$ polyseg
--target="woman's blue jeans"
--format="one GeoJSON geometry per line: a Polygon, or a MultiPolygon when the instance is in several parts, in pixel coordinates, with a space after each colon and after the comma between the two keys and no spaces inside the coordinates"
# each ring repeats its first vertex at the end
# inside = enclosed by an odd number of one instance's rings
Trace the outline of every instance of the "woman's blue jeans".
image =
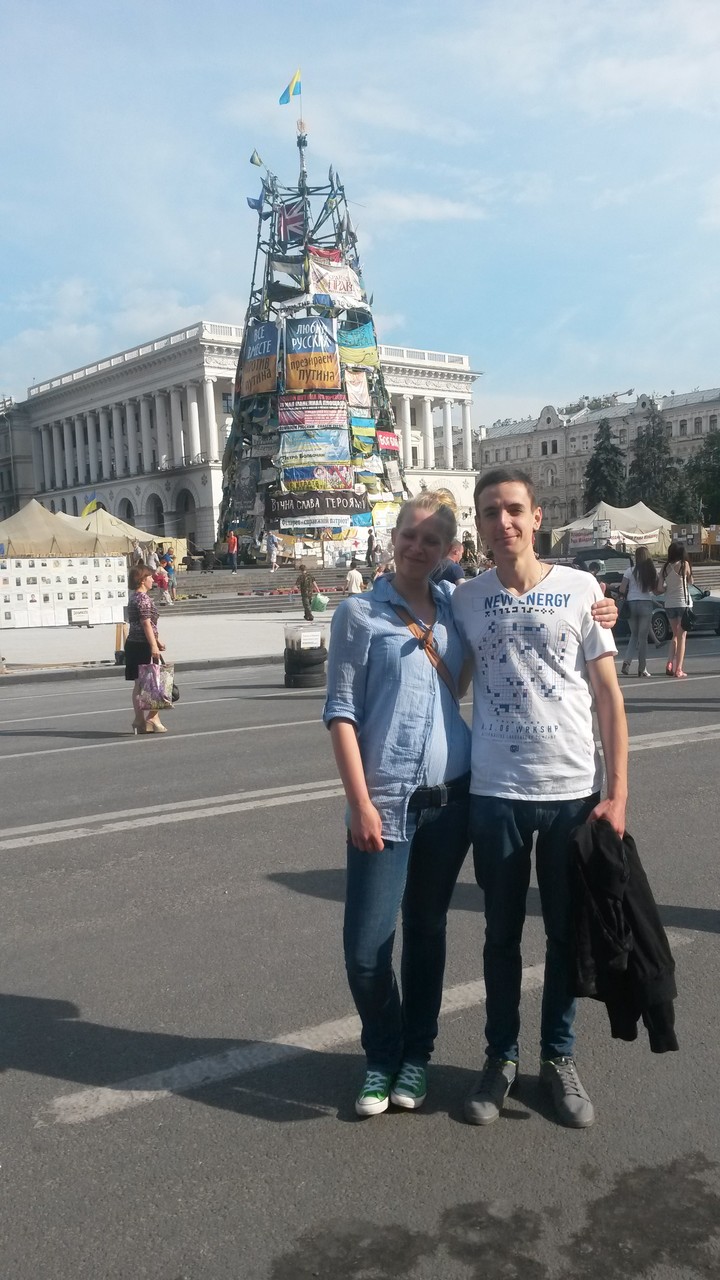
{"type": "Polygon", "coordinates": [[[403,842],[386,842],[382,852],[370,853],[360,851],[347,839],[347,885],[343,937],[348,982],[362,1025],[362,1044],[369,1068],[395,1074],[404,1060],[423,1065],[430,1059],[437,1034],[445,963],[447,912],[457,878],[469,846],[467,800],[419,812],[413,837],[403,842]],[[391,961],[398,915],[402,908],[403,930],[401,969],[402,1001],[391,961]]]}
{"type": "Polygon", "coordinates": [[[638,659],[638,669],[641,673],[646,667],[648,640],[648,634],[652,618],[653,604],[651,600],[634,600],[628,602],[629,614],[630,636],[624,658],[624,665],[629,666],[637,653],[638,659]]]}
{"type": "Polygon", "coordinates": [[[486,1033],[488,1057],[518,1061],[522,970],[521,943],[530,878],[533,837],[537,831],[536,869],[546,936],[546,955],[541,1017],[541,1057],[573,1056],[575,1039],[573,1029],[576,1007],[573,991],[574,934],[570,877],[570,835],[573,828],[585,821],[599,800],[597,794],[583,799],[538,802],[472,795],[470,799],[470,826],[476,879],[485,896],[486,937],[483,956],[486,993],[486,1033]]]}

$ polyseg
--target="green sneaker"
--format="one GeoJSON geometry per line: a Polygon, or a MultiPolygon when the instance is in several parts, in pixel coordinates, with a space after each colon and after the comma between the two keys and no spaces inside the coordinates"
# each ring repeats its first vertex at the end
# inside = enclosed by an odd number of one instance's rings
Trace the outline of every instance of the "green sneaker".
{"type": "Polygon", "coordinates": [[[420,1108],[425,1100],[427,1093],[427,1077],[425,1067],[408,1062],[404,1062],[395,1078],[390,1095],[390,1101],[396,1106],[411,1110],[420,1108]]]}
{"type": "Polygon", "coordinates": [[[365,1117],[380,1114],[388,1109],[390,1091],[393,1081],[392,1074],[374,1070],[368,1070],[362,1087],[355,1101],[355,1108],[357,1115],[365,1117]]]}

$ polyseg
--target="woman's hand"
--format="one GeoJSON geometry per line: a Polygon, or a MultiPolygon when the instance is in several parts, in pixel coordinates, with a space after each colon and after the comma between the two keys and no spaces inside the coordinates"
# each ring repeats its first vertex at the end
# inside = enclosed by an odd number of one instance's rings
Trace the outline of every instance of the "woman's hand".
{"type": "Polygon", "coordinates": [[[350,832],[353,845],[359,850],[370,853],[383,851],[384,847],[382,836],[382,821],[379,813],[369,800],[350,807],[350,832]]]}
{"type": "Polygon", "coordinates": [[[592,604],[591,611],[593,619],[605,629],[612,629],[618,618],[618,609],[616,603],[611,597],[607,596],[600,600],[596,601],[592,604]]]}
{"type": "Polygon", "coordinates": [[[166,647],[166,645],[158,640],[157,642],[157,646],[158,650],[163,651],[165,651],[166,647]]]}

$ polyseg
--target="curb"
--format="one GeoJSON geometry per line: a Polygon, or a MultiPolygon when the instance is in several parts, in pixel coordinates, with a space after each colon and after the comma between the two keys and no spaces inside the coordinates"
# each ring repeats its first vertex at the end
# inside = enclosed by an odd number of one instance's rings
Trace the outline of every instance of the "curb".
{"type": "MultiPolygon", "coordinates": [[[[108,662],[106,665],[98,665],[75,667],[62,667],[55,670],[43,669],[34,671],[28,670],[0,675],[0,689],[4,686],[100,678],[110,676],[124,678],[124,666],[116,666],[108,662]]],[[[283,655],[266,655],[213,660],[191,659],[174,663],[174,670],[178,673],[228,668],[263,666],[283,663],[283,655]]]]}

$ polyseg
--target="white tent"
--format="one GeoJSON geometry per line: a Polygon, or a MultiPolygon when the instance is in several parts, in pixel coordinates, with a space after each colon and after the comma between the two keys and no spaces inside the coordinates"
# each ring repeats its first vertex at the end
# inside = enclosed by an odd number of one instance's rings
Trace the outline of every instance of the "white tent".
{"type": "Polygon", "coordinates": [[[629,548],[644,544],[650,550],[660,553],[665,553],[671,540],[672,523],[652,510],[641,502],[625,508],[617,508],[601,501],[587,514],[563,526],[552,531],[553,548],[556,552],[567,553],[587,546],[624,543],[629,548]]]}
{"type": "Polygon", "coordinates": [[[7,556],[26,557],[97,555],[125,555],[124,540],[87,531],[71,516],[67,521],[48,511],[33,498],[18,512],[0,524],[0,554],[7,556]]]}
{"type": "Polygon", "coordinates": [[[74,517],[63,513],[58,513],[58,518],[65,522],[92,534],[103,541],[112,540],[118,548],[122,547],[122,554],[130,554],[136,542],[143,547],[151,546],[155,541],[155,536],[135,528],[101,508],[97,508],[93,512],[83,516],[74,517]]]}

